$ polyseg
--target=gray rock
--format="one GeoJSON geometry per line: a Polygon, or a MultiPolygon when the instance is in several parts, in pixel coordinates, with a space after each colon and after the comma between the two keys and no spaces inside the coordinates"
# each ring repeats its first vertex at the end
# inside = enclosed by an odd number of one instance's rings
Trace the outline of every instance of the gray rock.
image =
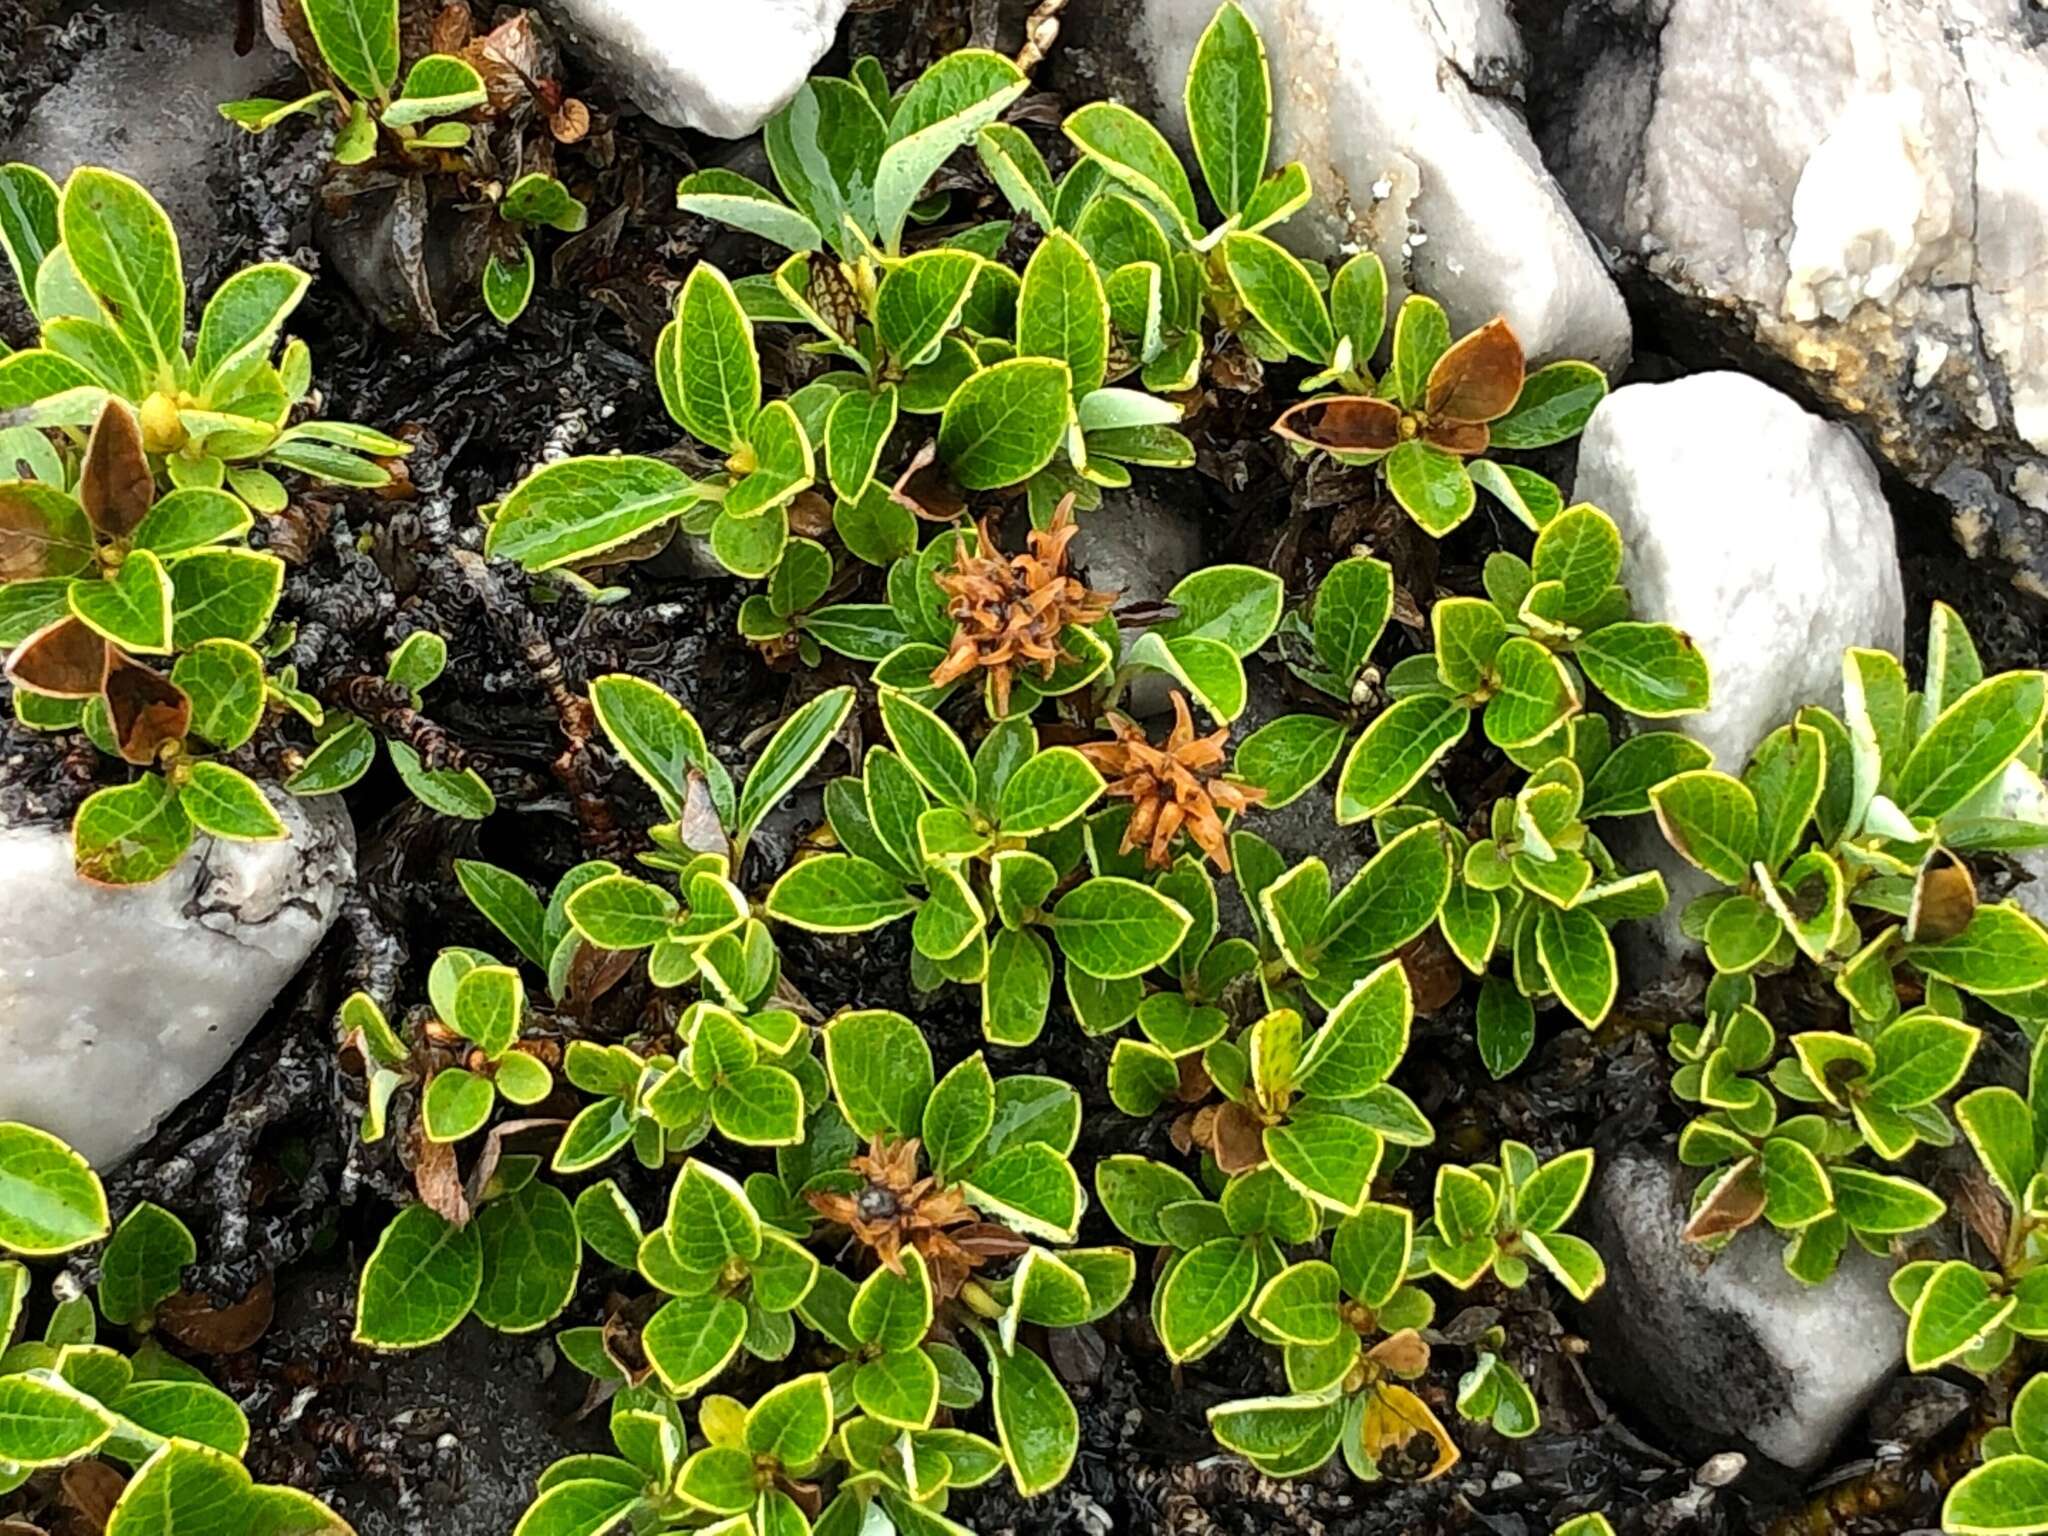
{"type": "Polygon", "coordinates": [[[1698,0],[1554,0],[1542,25],[1530,25],[1546,155],[1581,218],[1681,332],[1737,333],[1772,362],[1796,371],[1806,392],[1854,422],[1867,442],[1911,481],[1948,499],[1964,546],[2015,562],[2022,586],[2048,591],[2048,347],[2039,319],[2048,291],[2048,64],[2040,48],[2039,7],[1982,0],[1791,0],[1753,7],[1698,0]]]}
{"type": "Polygon", "coordinates": [[[202,838],[171,875],[148,886],[116,889],[91,885],[76,874],[68,828],[58,824],[0,829],[0,1060],[0,1119],[33,1123],[67,1140],[98,1167],[115,1163],[146,1141],[161,1120],[221,1068],[326,933],[354,871],[355,843],[349,816],[338,799],[300,800],[273,796],[291,836],[277,843],[231,843],[202,838]]]}
{"type": "Polygon", "coordinates": [[[267,48],[237,58],[232,45],[233,29],[215,0],[151,0],[150,4],[108,9],[106,45],[83,58],[68,79],[43,96],[13,139],[0,143],[0,159],[33,163],[60,181],[82,163],[122,170],[148,187],[170,214],[180,236],[187,274],[201,270],[222,228],[222,217],[206,174],[240,130],[220,118],[219,103],[260,93],[288,66],[267,48]]]}
{"type": "Polygon", "coordinates": [[[1809,1288],[1783,1270],[1782,1239],[1762,1228],[1749,1229],[1711,1260],[1680,1239],[1688,1205],[1686,1184],[1673,1163],[1652,1153],[1626,1151],[1603,1163],[1581,1225],[1607,1262],[1608,1281],[1583,1311],[1594,1370],[1608,1388],[1657,1421],[1693,1455],[1743,1448],[1792,1473],[1816,1467],[1902,1362],[1905,1318],[1885,1289],[1890,1266],[1851,1244],[1838,1273],[1825,1285],[1809,1288]]]}
{"type": "MultiPolygon", "coordinates": [[[[2002,814],[2023,820],[2048,824],[2048,787],[2039,775],[2030,774],[2016,765],[2008,773],[2006,799],[2002,814]]],[[[2014,854],[2015,861],[2029,878],[2015,889],[2014,896],[2020,906],[2042,921],[2048,924],[2048,849],[2035,849],[2014,854]]]]}
{"type": "MultiPolygon", "coordinates": [[[[1841,651],[1852,645],[1901,650],[1904,630],[1904,602],[1891,515],[1869,459],[1848,429],[1821,420],[1754,378],[1723,372],[1622,388],[1601,402],[1582,440],[1574,495],[1607,510],[1621,529],[1625,551],[1624,578],[1640,617],[1677,624],[1701,647],[1712,670],[1714,703],[1707,713],[1675,723],[1713,750],[1718,768],[1739,775],[1756,743],[1807,703],[1841,705],[1841,651]]],[[[1674,900],[1652,928],[1667,955],[1690,946],[1678,931],[1678,912],[1709,883],[1675,856],[1645,821],[1628,827],[1634,842],[1666,872],[1674,900]]]]}
{"type": "Polygon", "coordinates": [[[612,83],[649,115],[667,126],[692,128],[733,139],[754,131],[793,96],[819,58],[830,48],[848,0],[543,0],[543,9],[562,31],[564,42],[591,55],[610,74],[612,83]]]}
{"type": "MultiPolygon", "coordinates": [[[[1269,50],[1276,106],[1271,162],[1303,161],[1316,191],[1309,207],[1273,232],[1301,254],[1328,258],[1369,246],[1382,256],[1394,284],[1409,283],[1443,301],[1460,330],[1504,313],[1535,360],[1580,356],[1616,370],[1630,354],[1630,325],[1619,293],[1543,165],[1512,97],[1527,61],[1504,0],[1384,0],[1244,0],[1269,50]]],[[[1184,145],[1183,81],[1198,38],[1216,9],[1213,0],[1146,0],[1133,9],[1134,41],[1150,61],[1154,89],[1184,145]]]]}
{"type": "MultiPolygon", "coordinates": [[[[1183,486],[1162,495],[1140,482],[1125,492],[1107,492],[1099,510],[1078,514],[1081,524],[1070,547],[1071,566],[1090,588],[1117,593],[1117,606],[1160,602],[1180,580],[1203,566],[1203,528],[1196,497],[1190,497],[1183,486]]],[[[1160,672],[1146,672],[1134,678],[1121,706],[1136,719],[1149,720],[1170,715],[1172,680],[1160,672]]],[[[1126,627],[1122,634],[1126,653],[1142,630],[1126,627]]]]}

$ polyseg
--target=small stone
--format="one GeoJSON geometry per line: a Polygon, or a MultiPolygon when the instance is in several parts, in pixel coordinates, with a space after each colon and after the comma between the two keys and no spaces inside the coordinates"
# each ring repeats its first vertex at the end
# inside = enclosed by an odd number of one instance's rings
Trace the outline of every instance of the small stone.
{"type": "Polygon", "coordinates": [[[1582,1226],[1607,1263],[1608,1282],[1584,1309],[1585,1332],[1594,1346],[1588,1362],[1607,1389],[1653,1419],[1692,1454],[1711,1458],[1697,1476],[1704,1487],[1726,1470],[1723,1455],[1739,1448],[1795,1475],[1818,1466],[1901,1363],[1906,1319],[1886,1290],[1891,1266],[1851,1244],[1838,1273],[1824,1285],[1810,1288],[1784,1271],[1782,1237],[1761,1226],[1749,1229],[1713,1258],[1679,1238],[1688,1208],[1684,1180],[1668,1157],[1629,1149],[1602,1163],[1582,1226]]]}
{"type": "Polygon", "coordinates": [[[354,832],[340,799],[303,800],[272,796],[291,836],[281,842],[239,843],[202,838],[168,876],[150,885],[117,889],[94,885],[77,876],[68,827],[49,825],[0,829],[0,1061],[0,1120],[24,1120],[66,1140],[99,1168],[114,1164],[148,1140],[160,1122],[225,1064],[330,927],[354,870],[354,832]]]}
{"type": "MultiPolygon", "coordinates": [[[[1711,667],[1714,705],[1704,714],[1670,722],[1714,751],[1717,768],[1738,776],[1761,739],[1807,704],[1841,706],[1841,656],[1847,646],[1902,650],[1905,608],[1892,517],[1869,459],[1851,432],[1816,417],[1765,384],[1730,371],[1618,389],[1597,408],[1582,440],[1574,495],[1607,511],[1621,530],[1625,554],[1623,577],[1640,619],[1672,623],[1692,637],[1711,667]]],[[[1713,887],[1705,877],[1677,858],[1646,819],[1626,824],[1622,845],[1657,861],[1672,889],[1672,902],[1651,928],[1667,956],[1690,949],[1677,923],[1686,901],[1713,887]]]]}
{"type": "MultiPolygon", "coordinates": [[[[1372,248],[1387,262],[1393,305],[1409,285],[1442,301],[1460,332],[1505,314],[1534,362],[1574,356],[1616,370],[1630,354],[1630,326],[1621,296],[1547,171],[1515,106],[1500,96],[1526,69],[1520,37],[1503,0],[1474,0],[1454,6],[1423,0],[1243,0],[1268,52],[1276,107],[1270,165],[1304,162],[1314,187],[1309,206],[1270,232],[1300,254],[1328,259],[1348,249],[1372,248]]],[[[1132,41],[1149,62],[1153,88],[1168,113],[1165,128],[1187,144],[1181,104],[1186,71],[1199,37],[1216,10],[1214,0],[1145,0],[1133,9],[1132,41]]]]}
{"type": "Polygon", "coordinates": [[[543,8],[560,27],[565,44],[589,53],[607,73],[612,84],[650,116],[667,126],[693,128],[727,139],[752,133],[795,94],[813,67],[831,46],[848,0],[543,0],[543,8]]]}

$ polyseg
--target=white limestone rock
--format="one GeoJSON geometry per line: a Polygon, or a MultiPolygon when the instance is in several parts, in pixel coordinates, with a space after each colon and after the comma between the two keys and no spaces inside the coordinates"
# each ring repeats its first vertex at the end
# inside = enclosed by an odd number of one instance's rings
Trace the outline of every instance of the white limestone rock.
{"type": "MultiPolygon", "coordinates": [[[[1268,49],[1276,101],[1271,163],[1304,162],[1315,190],[1309,206],[1273,233],[1300,253],[1327,259],[1368,246],[1380,254],[1397,289],[1405,280],[1443,301],[1460,330],[1504,313],[1534,361],[1580,356],[1616,371],[1629,357],[1630,327],[1620,294],[1542,163],[1517,108],[1496,94],[1514,90],[1525,65],[1520,38],[1502,0],[1381,0],[1243,0],[1268,49]]],[[[1154,89],[1184,147],[1183,81],[1198,38],[1215,11],[1213,0],[1145,0],[1134,9],[1134,42],[1150,63],[1154,89]]]]}
{"type": "Polygon", "coordinates": [[[733,139],[751,133],[793,96],[816,63],[830,47],[849,0],[544,0],[543,7],[567,43],[596,59],[618,89],[658,122],[733,139]]]}
{"type": "Polygon", "coordinates": [[[1850,1244],[1837,1274],[1824,1286],[1806,1287],[1782,1267],[1783,1239],[1761,1226],[1747,1230],[1713,1259],[1679,1238],[1686,1217],[1688,1183],[1669,1159],[1639,1150],[1604,1160],[1580,1226],[1607,1262],[1608,1281],[1582,1312],[1593,1367],[1602,1383],[1656,1420],[1690,1452],[1700,1456],[1745,1449],[1794,1474],[1818,1466],[1902,1361],[1905,1318],[1886,1291],[1891,1266],[1850,1244]]]}
{"type": "MultiPolygon", "coordinates": [[[[1619,389],[1599,405],[1583,436],[1574,496],[1607,510],[1622,531],[1625,555],[1623,577],[1640,617],[1674,624],[1691,636],[1711,666],[1714,703],[1708,712],[1673,723],[1713,750],[1718,768],[1739,775],[1758,741],[1809,702],[1841,707],[1841,652],[1850,645],[1902,649],[1905,609],[1892,517],[1868,457],[1849,430],[1814,416],[1769,386],[1741,374],[1720,372],[1619,389]]],[[[1678,913],[1711,884],[1675,856],[1645,821],[1628,826],[1634,853],[1655,858],[1671,885],[1673,900],[1654,930],[1667,957],[1691,947],[1678,930],[1678,913]]]]}
{"type": "Polygon", "coordinates": [[[1786,366],[1908,478],[1948,500],[1964,546],[2014,562],[2022,585],[2048,593],[2048,516],[2026,489],[2048,466],[2048,82],[2035,5],[1986,0],[1786,0],[1763,6],[1714,0],[1565,0],[1560,21],[1528,33],[1546,113],[1538,134],[1575,210],[1623,267],[1669,295],[1668,312],[1741,333],[1786,366]]]}
{"type": "Polygon", "coordinates": [[[234,843],[202,838],[170,876],[148,886],[116,889],[91,885],[76,874],[68,827],[49,825],[0,829],[0,1061],[0,1120],[25,1120],[67,1140],[99,1168],[114,1164],[145,1142],[164,1118],[222,1067],[326,933],[354,872],[355,834],[339,799],[299,800],[280,794],[272,796],[291,834],[283,843],[234,843]]]}
{"type": "MultiPolygon", "coordinates": [[[[2048,849],[2036,849],[2015,853],[2014,860],[2030,878],[2015,889],[2014,896],[2020,906],[2044,923],[2048,923],[2048,849]]],[[[2011,773],[2008,777],[2007,794],[2002,813],[2016,819],[2048,824],[2048,785],[2038,776],[2011,773]]]]}

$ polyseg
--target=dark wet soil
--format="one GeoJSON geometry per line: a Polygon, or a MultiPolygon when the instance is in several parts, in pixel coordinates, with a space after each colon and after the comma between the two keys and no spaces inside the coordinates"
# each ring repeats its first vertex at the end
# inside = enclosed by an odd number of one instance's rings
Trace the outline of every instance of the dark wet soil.
{"type": "MultiPolygon", "coordinates": [[[[450,860],[481,855],[546,884],[574,860],[641,848],[654,802],[561,705],[594,675],[623,669],[658,682],[694,709],[729,766],[749,761],[760,732],[843,672],[773,671],[734,637],[741,583],[695,578],[673,557],[634,570],[618,607],[544,601],[520,572],[482,565],[476,506],[499,498],[540,459],[569,452],[668,452],[678,446],[646,361],[677,284],[706,249],[731,272],[762,270],[765,252],[673,211],[672,187],[696,156],[738,154],[622,115],[591,85],[602,145],[565,161],[596,216],[594,234],[546,253],[534,308],[512,329],[445,311],[440,335],[395,336],[370,324],[334,259],[362,259],[332,239],[319,195],[320,132],[239,141],[215,181],[232,226],[205,285],[246,261],[287,254],[322,273],[295,327],[313,344],[326,413],[403,434],[418,446],[400,494],[305,496],[265,536],[293,565],[284,603],[303,685],[331,699],[421,626],[447,636],[451,661],[414,730],[491,781],[502,809],[481,826],[430,817],[379,770],[349,795],[362,846],[359,890],[313,963],[237,1061],[111,1182],[119,1206],[147,1196],[184,1213],[202,1233],[194,1288],[232,1300],[275,1273],[277,1320],[256,1346],[215,1364],[258,1428],[251,1469],[319,1492],[369,1536],[508,1533],[537,1473],[555,1456],[598,1446],[602,1416],[578,1417],[582,1380],[540,1339],[502,1339],[470,1323],[445,1347],[412,1357],[375,1358],[350,1347],[351,1279],[405,1181],[387,1151],[368,1156],[353,1140],[353,1088],[332,1061],[332,1009],[351,986],[410,1000],[440,946],[495,940],[454,887],[450,860]]],[[[1561,1296],[1539,1276],[1520,1294],[1486,1284],[1459,1302],[1496,1313],[1542,1402],[1543,1430],[1517,1443],[1455,1420],[1450,1398],[1470,1356],[1445,1344],[1426,1389],[1465,1452],[1454,1474],[1428,1487],[1361,1486],[1338,1466],[1311,1480],[1275,1485],[1217,1452],[1202,1411],[1225,1398],[1283,1390],[1274,1356],[1243,1339],[1176,1371],[1148,1327],[1143,1277],[1135,1301],[1054,1353],[1082,1413],[1082,1452],[1068,1484],[1025,1506],[1001,1482],[962,1498],[952,1512],[987,1536],[1468,1532],[1537,1536],[1576,1512],[1604,1508],[1623,1532],[1902,1531],[1933,1523],[1938,1495],[1925,1468],[1959,1433],[1945,1420],[1889,1472],[1858,1468],[1872,1442],[1854,1439],[1816,1503],[1769,1510],[1695,1483],[1692,1468],[1614,1407],[1561,1296]]],[[[1264,433],[1278,389],[1214,390],[1193,418],[1201,469],[1147,487],[1203,518],[1207,556],[1270,565],[1302,596],[1329,562],[1365,541],[1391,561],[1419,613],[1442,591],[1475,591],[1484,554],[1527,535],[1486,514],[1437,547],[1376,501],[1363,479],[1284,466],[1264,433]]],[[[1599,1035],[1549,1026],[1529,1065],[1500,1085],[1480,1068],[1464,1003],[1422,1022],[1399,1080],[1431,1117],[1447,1150],[1475,1160],[1512,1135],[1548,1154],[1587,1143],[1608,1151],[1674,1130],[1660,1028],[1682,999],[1636,999],[1599,1035]]],[[[784,933],[785,970],[816,1007],[896,1006],[919,1018],[943,1067],[983,1046],[964,996],[912,997],[906,929],[846,942],[784,933]]],[[[1992,662],[2038,659],[2042,628],[2003,580],[1955,554],[1935,517],[1901,516],[1914,609],[1936,592],[1962,607],[1992,662]]],[[[1078,1084],[1088,1105],[1078,1163],[1129,1150],[1172,1157],[1164,1125],[1117,1114],[1102,1088],[1109,1050],[1057,1017],[1037,1046],[995,1053],[997,1070],[1048,1071],[1078,1084]]],[[[897,79],[944,47],[995,40],[1017,8],[956,0],[906,0],[852,21],[853,46],[880,51],[897,79]]],[[[10,733],[0,754],[0,818],[63,815],[90,786],[97,764],[74,743],[10,733]]],[[[24,0],[0,0],[0,130],[92,34],[89,13],[16,42],[24,0]]],[[[1114,58],[1089,50],[1086,25],[1043,83],[1093,95],[1117,80],[1114,58]]],[[[580,1027],[609,1039],[659,1020],[660,1000],[629,984],[580,1027]]],[[[765,831],[745,879],[760,889],[815,815],[814,796],[765,831]]],[[[1473,799],[1501,765],[1474,748],[1450,772],[1473,799]]],[[[771,348],[770,375],[798,383],[817,360],[771,348]]],[[[1427,1209],[1422,1166],[1395,1170],[1392,1193],[1427,1209]]],[[[1422,646],[1418,631],[1394,626],[1382,662],[1422,646]]],[[[595,1319],[605,1295],[590,1282],[568,1320],[595,1319]]],[[[1082,1240],[1120,1240],[1097,1211],[1082,1240]]],[[[1460,1306],[1446,1300],[1440,1326],[1460,1335],[1460,1306]]],[[[955,198],[970,202],[987,191],[964,178],[955,198]]]]}

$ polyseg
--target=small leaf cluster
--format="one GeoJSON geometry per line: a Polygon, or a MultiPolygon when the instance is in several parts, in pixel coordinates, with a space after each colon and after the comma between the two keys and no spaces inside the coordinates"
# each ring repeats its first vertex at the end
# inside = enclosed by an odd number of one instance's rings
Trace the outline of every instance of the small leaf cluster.
{"type": "Polygon", "coordinates": [[[1937,603],[1922,690],[1911,691],[1902,664],[1888,653],[1854,648],[1843,655],[1844,713],[1810,705],[1759,744],[1740,778],[1706,767],[1678,774],[1650,792],[1659,824],[1675,850],[1722,888],[1697,898],[1684,912],[1687,933],[1702,941],[1717,972],[1771,974],[1808,962],[1830,979],[1862,1031],[1898,1016],[1902,976],[1952,989],[2037,1028],[2048,974],[2048,930],[2011,903],[1980,903],[1967,859],[2048,843],[2048,830],[2006,812],[2008,790],[2040,772],[2042,724],[2048,716],[2048,674],[2023,670],[1987,676],[1961,619],[1937,603]]]}
{"type": "Polygon", "coordinates": [[[2048,1104],[2048,1053],[2036,1044],[2025,1097],[2003,1084],[1977,1088],[1955,1100],[1954,1115],[1994,1194],[1972,1210],[1971,1228],[1992,1261],[1983,1269],[1964,1258],[1909,1261],[1892,1276],[1891,1294],[1908,1316],[1906,1359],[1914,1370],[1932,1370],[1953,1362],[1987,1375],[2006,1362],[2019,1339],[2048,1338],[2048,1241],[2043,1234],[2048,1212],[2048,1149],[2034,1116],[2048,1104]]]}
{"type": "Polygon", "coordinates": [[[350,1527],[305,1492],[255,1484],[240,1462],[251,1440],[248,1420],[234,1400],[152,1339],[129,1353],[101,1325],[147,1333],[157,1307],[182,1290],[184,1268],[198,1257],[192,1234],[175,1215],[145,1201],[126,1214],[101,1253],[97,1315],[92,1299],[77,1294],[52,1306],[40,1337],[22,1337],[32,1301],[33,1277],[21,1258],[55,1257],[110,1237],[105,1191],[87,1163],[56,1137],[22,1124],[0,1123],[0,1255],[0,1287],[0,1496],[14,1492],[36,1475],[101,1457],[126,1469],[126,1484],[105,1520],[108,1536],[150,1536],[192,1522],[233,1521],[238,1528],[349,1535],[350,1527]]]}
{"type": "Polygon", "coordinates": [[[1576,1300],[1585,1301],[1605,1281],[1605,1265],[1591,1243],[1561,1230],[1577,1209],[1592,1178],[1594,1153],[1580,1148],[1543,1163],[1527,1145],[1509,1139],[1500,1145],[1500,1162],[1467,1167],[1445,1163],[1437,1169],[1432,1231],[1418,1240],[1417,1253],[1430,1272],[1461,1289],[1469,1289],[1489,1273],[1511,1289],[1526,1283],[1532,1262],[1546,1271],[1576,1300]]]}
{"type": "Polygon", "coordinates": [[[860,776],[841,778],[827,786],[825,810],[841,852],[805,858],[781,874],[764,903],[770,917],[818,933],[857,933],[911,917],[914,982],[927,991],[949,980],[981,988],[984,1031],[992,1042],[1017,1046],[1037,1038],[1046,1021],[1054,982],[1054,945],[1065,959],[1070,986],[1120,982],[1142,975],[1175,953],[1193,923],[1187,911],[1157,889],[1127,875],[1101,872],[1115,855],[1104,820],[1085,815],[1105,791],[1102,776],[1072,747],[1039,748],[1036,728],[1015,717],[993,725],[973,754],[942,717],[903,691],[883,688],[879,708],[890,745],[870,747],[860,776]]]}
{"type": "Polygon", "coordinates": [[[1780,1057],[1776,1030],[1756,1004],[1755,982],[1747,975],[1723,975],[1710,988],[1708,1022],[1673,1029],[1674,1095],[1703,1107],[1680,1136],[1681,1162],[1716,1170],[1697,1192],[1687,1236],[1717,1244],[1761,1218],[1788,1238],[1787,1271],[1812,1284],[1831,1276],[1850,1236],[1881,1254],[1895,1237],[1927,1227],[1944,1214],[1944,1202],[1914,1180],[1860,1166],[1864,1150],[1895,1163],[1918,1144],[1951,1145],[1956,1133],[1940,1103],[1960,1080],[1977,1046],[1979,1031],[1933,1007],[1915,1008],[1862,1036],[1825,1029],[1794,1034],[1780,1057]]]}
{"type": "Polygon", "coordinates": [[[1990,1430],[1979,1447],[1980,1464],[1970,1469],[1948,1490],[1942,1506],[1941,1529],[1962,1536],[2020,1536],[2048,1524],[2048,1376],[2034,1375],[2014,1395],[2007,1423],[1990,1430]]]}

